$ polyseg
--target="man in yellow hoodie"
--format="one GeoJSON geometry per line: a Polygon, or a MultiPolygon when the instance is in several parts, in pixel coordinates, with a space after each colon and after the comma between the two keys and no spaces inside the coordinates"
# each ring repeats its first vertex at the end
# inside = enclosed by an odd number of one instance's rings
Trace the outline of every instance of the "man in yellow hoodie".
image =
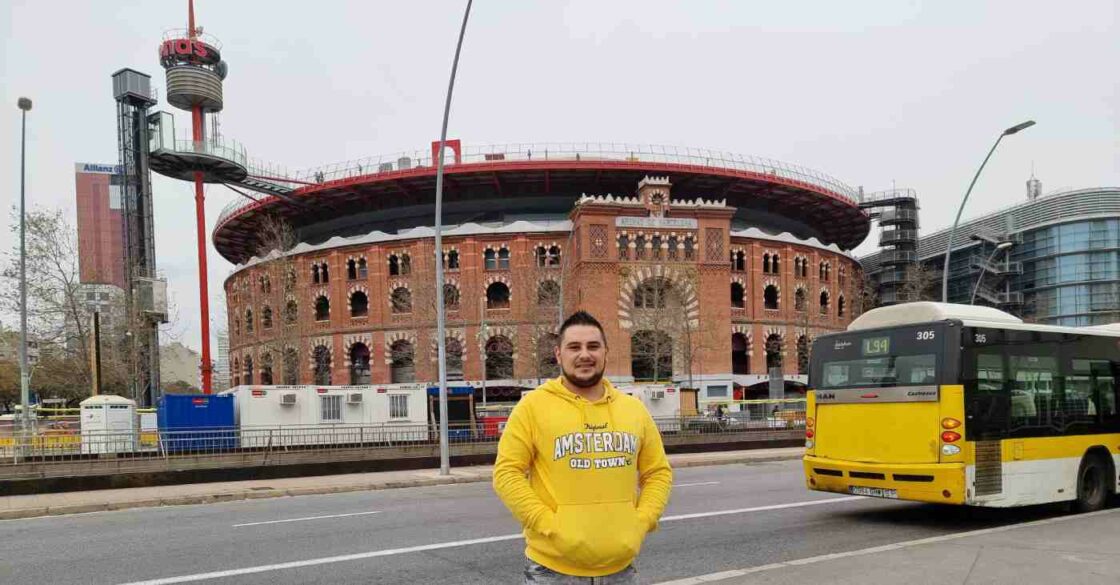
{"type": "Polygon", "coordinates": [[[673,478],[659,432],[647,410],[637,399],[620,393],[604,378],[608,349],[603,329],[594,317],[582,310],[570,316],[561,326],[556,356],[563,375],[526,394],[512,412],[501,437],[493,477],[494,490],[524,527],[527,561],[523,583],[566,584],[587,583],[615,585],[637,583],[637,570],[632,566],[646,534],[655,529],[669,497],[673,478]]]}

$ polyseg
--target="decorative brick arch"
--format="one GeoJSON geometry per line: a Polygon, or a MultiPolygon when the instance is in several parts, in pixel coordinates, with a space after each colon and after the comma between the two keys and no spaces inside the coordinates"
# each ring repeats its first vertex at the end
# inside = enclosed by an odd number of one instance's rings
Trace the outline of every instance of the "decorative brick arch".
{"type": "Polygon", "coordinates": [[[662,278],[666,280],[677,290],[683,304],[691,327],[697,327],[699,316],[699,297],[690,279],[685,276],[674,266],[654,265],[652,266],[643,266],[632,271],[622,284],[618,304],[618,310],[619,324],[622,329],[629,330],[632,326],[633,297],[636,289],[646,280],[654,278],[662,278]]]}
{"type": "Polygon", "coordinates": [[[516,327],[512,326],[499,325],[488,327],[487,332],[487,337],[484,339],[480,338],[480,347],[484,353],[486,343],[492,338],[500,336],[505,337],[510,340],[512,349],[512,358],[516,364],[518,353],[518,336],[516,327]]]}
{"type": "Polygon", "coordinates": [[[731,330],[732,334],[740,334],[744,336],[747,346],[747,350],[746,352],[748,356],[753,356],[753,351],[754,347],[752,327],[750,325],[738,324],[732,324],[731,330]]]}
{"type": "Polygon", "coordinates": [[[506,241],[501,243],[490,243],[486,244],[484,248],[484,252],[487,250],[493,250],[497,252],[503,249],[509,250],[509,245],[506,241]]]}
{"type": "Polygon", "coordinates": [[[312,338],[309,342],[308,357],[308,361],[311,371],[314,371],[315,367],[315,350],[319,347],[325,347],[331,359],[332,368],[334,364],[334,351],[332,339],[330,336],[319,336],[321,337],[312,338]]]}
{"type": "Polygon", "coordinates": [[[777,278],[772,277],[768,277],[763,279],[761,290],[764,294],[766,288],[770,286],[774,287],[777,293],[777,299],[780,304],[781,300],[781,286],[777,278]]]}
{"type": "Polygon", "coordinates": [[[313,307],[316,300],[320,297],[326,297],[329,303],[330,297],[328,289],[322,287],[320,288],[316,288],[311,290],[311,302],[313,307]]]}
{"type": "Polygon", "coordinates": [[[392,364],[392,346],[395,342],[403,340],[410,342],[412,345],[414,354],[412,359],[416,360],[417,342],[416,332],[412,331],[394,331],[392,332],[386,332],[384,346],[384,358],[387,365],[392,364]]]}
{"type": "MultiPolygon", "coordinates": [[[[466,341],[465,329],[461,328],[448,328],[444,330],[446,339],[453,339],[459,342],[462,349],[462,358],[464,362],[467,358],[469,346],[466,341]]],[[[434,362],[438,362],[438,339],[436,335],[430,335],[431,339],[429,357],[430,361],[434,362]]]]}
{"type": "Polygon", "coordinates": [[[748,290],[747,289],[747,284],[745,279],[741,276],[737,275],[733,275],[730,279],[731,283],[738,283],[743,286],[744,291],[748,290]]]}
{"type": "Polygon", "coordinates": [[[343,361],[346,368],[351,367],[350,357],[353,346],[357,343],[363,343],[372,353],[373,349],[372,335],[368,333],[359,333],[355,334],[348,334],[343,336],[343,346],[344,350],[343,361]]]}
{"type": "Polygon", "coordinates": [[[367,304],[370,303],[370,292],[366,286],[358,284],[359,285],[352,285],[347,292],[347,310],[353,312],[352,299],[354,292],[361,292],[365,294],[367,299],[367,304]]]}
{"type": "Polygon", "coordinates": [[[510,293],[510,302],[512,303],[514,295],[514,291],[509,274],[499,273],[489,275],[483,283],[482,290],[482,296],[485,303],[486,299],[486,295],[490,285],[499,282],[505,284],[510,293]]]}

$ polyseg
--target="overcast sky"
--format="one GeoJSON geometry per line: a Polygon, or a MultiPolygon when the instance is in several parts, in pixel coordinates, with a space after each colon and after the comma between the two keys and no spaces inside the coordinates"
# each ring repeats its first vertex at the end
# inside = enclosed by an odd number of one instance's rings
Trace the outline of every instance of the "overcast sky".
{"type": "MultiPolygon", "coordinates": [[[[1003,142],[973,193],[966,218],[1022,201],[1032,165],[1046,192],[1066,188],[1120,186],[1120,32],[1115,1],[735,2],[583,1],[477,1],[465,41],[448,134],[470,144],[545,141],[607,141],[695,146],[769,157],[813,168],[870,191],[899,186],[919,190],[924,233],[947,226],[979,162],[1001,129],[1030,118],[1039,125],[1003,142]]],[[[222,41],[228,72],[222,132],[246,145],[250,156],[294,169],[401,150],[423,149],[438,136],[446,83],[464,2],[425,1],[399,2],[288,2],[196,0],[197,22],[222,41]]],[[[164,29],[186,27],[186,1],[0,1],[0,201],[6,207],[18,201],[19,95],[34,99],[28,135],[29,197],[35,206],[74,209],[74,162],[116,162],[118,157],[110,75],[123,66],[149,73],[162,94],[164,82],[156,51],[164,29]]],[[[170,333],[192,348],[200,346],[192,186],[154,176],[157,259],[179,313],[170,333]]],[[[209,247],[213,329],[225,327],[222,283],[232,267],[209,247]]],[[[207,188],[208,230],[224,205],[238,196],[222,186],[207,188]]],[[[17,240],[4,229],[0,247],[10,249],[17,240]]],[[[189,129],[188,114],[175,110],[181,130],[189,129]]],[[[870,251],[872,237],[857,252],[870,251]]]]}

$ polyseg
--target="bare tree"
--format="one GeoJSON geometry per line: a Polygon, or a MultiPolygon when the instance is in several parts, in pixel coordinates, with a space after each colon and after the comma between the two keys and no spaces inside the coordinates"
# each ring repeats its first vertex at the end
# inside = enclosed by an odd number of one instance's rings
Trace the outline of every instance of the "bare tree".
{"type": "Polygon", "coordinates": [[[905,281],[900,291],[904,300],[912,302],[917,301],[928,301],[937,300],[936,288],[939,283],[939,278],[935,272],[929,269],[927,265],[917,262],[908,266],[905,273],[905,281]]]}
{"type": "MultiPolygon", "coordinates": [[[[87,395],[92,387],[91,332],[91,309],[84,299],[79,276],[76,232],[69,223],[61,210],[32,210],[27,215],[27,306],[29,338],[39,345],[40,358],[31,371],[33,389],[41,395],[72,399],[87,395]]],[[[127,389],[128,369],[124,360],[126,321],[123,302],[119,306],[113,305],[101,333],[102,344],[101,365],[103,392],[123,393],[127,389]]],[[[9,251],[3,271],[3,297],[0,302],[5,312],[16,315],[20,309],[19,282],[19,248],[9,251]]],[[[13,231],[19,226],[17,211],[13,210],[13,231]]]]}
{"type": "MultiPolygon", "coordinates": [[[[289,252],[300,242],[291,225],[282,218],[269,215],[262,218],[258,231],[258,247],[256,255],[261,261],[250,288],[248,307],[242,307],[239,314],[229,314],[229,320],[244,320],[246,308],[253,311],[254,319],[259,322],[260,338],[258,359],[254,361],[254,367],[260,369],[268,362],[273,383],[299,383],[299,366],[304,349],[305,319],[300,317],[315,309],[308,298],[301,298],[297,262],[289,252]]],[[[231,376],[243,374],[231,371],[231,376]]]]}

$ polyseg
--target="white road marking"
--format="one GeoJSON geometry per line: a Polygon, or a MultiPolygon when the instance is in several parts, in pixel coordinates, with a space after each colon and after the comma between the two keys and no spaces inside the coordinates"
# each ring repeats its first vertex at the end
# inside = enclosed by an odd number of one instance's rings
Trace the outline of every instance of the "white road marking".
{"type": "Polygon", "coordinates": [[[369,511],[365,512],[328,515],[296,518],[268,521],[238,524],[233,525],[232,527],[244,527],[304,521],[345,517],[371,515],[381,513],[381,511],[369,511]]]}
{"type": "Polygon", "coordinates": [[[666,522],[728,515],[786,509],[830,504],[861,500],[868,501],[868,499],[861,496],[847,496],[790,503],[746,508],[678,515],[661,517],[660,522],[666,522]]]}
{"type": "MultiPolygon", "coordinates": [[[[523,539],[522,533],[518,533],[475,539],[448,542],[393,549],[389,549],[259,566],[131,582],[122,585],[167,585],[224,578],[243,575],[298,568],[396,555],[523,539]]],[[[689,519],[768,511],[848,502],[856,500],[868,500],[863,497],[836,497],[783,504],[661,517],[662,523],[689,519]]]]}
{"type": "Polygon", "coordinates": [[[658,585],[698,585],[783,568],[795,567],[840,559],[891,551],[928,544],[933,544],[975,536],[1004,532],[1020,528],[1039,526],[1072,520],[1119,512],[1120,509],[1111,509],[1087,514],[1071,515],[956,533],[900,542],[846,552],[828,554],[734,570],[725,571],[659,583],[658,585]]]}
{"type": "Polygon", "coordinates": [[[710,481],[708,482],[698,482],[690,483],[674,484],[673,487],[675,488],[690,487],[698,486],[717,485],[721,483],[718,481],[710,481]]]}

